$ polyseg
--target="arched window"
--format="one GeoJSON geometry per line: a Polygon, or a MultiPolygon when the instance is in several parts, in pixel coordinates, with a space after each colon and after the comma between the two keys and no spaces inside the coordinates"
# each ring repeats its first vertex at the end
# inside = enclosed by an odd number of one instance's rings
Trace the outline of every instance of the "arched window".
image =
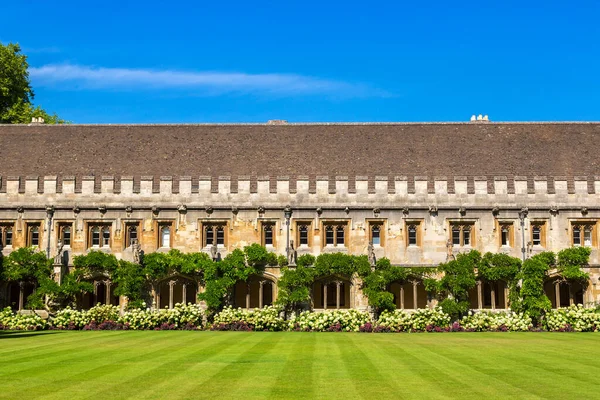
{"type": "Polygon", "coordinates": [[[170,226],[162,226],[160,230],[160,247],[165,248],[170,248],[171,234],[171,230],[170,226]]]}

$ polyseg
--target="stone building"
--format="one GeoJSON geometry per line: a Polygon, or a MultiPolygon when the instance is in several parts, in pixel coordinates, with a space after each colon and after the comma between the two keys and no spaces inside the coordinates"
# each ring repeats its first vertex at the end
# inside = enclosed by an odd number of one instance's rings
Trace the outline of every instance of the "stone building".
{"type": "MultiPolygon", "coordinates": [[[[21,246],[36,246],[52,257],[57,256],[59,240],[63,247],[63,259],[56,261],[58,275],[62,264],[70,265],[74,256],[97,248],[129,261],[136,257],[136,242],[145,253],[178,249],[187,252],[207,251],[215,244],[220,257],[251,243],[260,243],[278,254],[286,254],[288,232],[299,255],[335,252],[366,255],[371,241],[375,258],[388,257],[394,265],[435,267],[457,253],[472,250],[500,252],[524,258],[545,250],[557,251],[570,246],[591,246],[588,287],[569,287],[549,279],[545,289],[554,306],[598,302],[600,194],[600,123],[495,123],[477,120],[467,123],[372,123],[292,124],[275,120],[265,124],[142,125],[0,125],[0,237],[3,255],[21,246]],[[284,209],[291,205],[291,217],[287,226],[284,209]]],[[[318,281],[312,290],[315,308],[366,308],[367,302],[354,278],[318,281]]],[[[268,268],[265,274],[235,288],[235,305],[253,307],[269,304],[277,298],[278,268],[268,268]]],[[[172,277],[160,284],[156,306],[164,307],[185,299],[193,302],[201,287],[185,277],[172,277]]],[[[391,284],[398,308],[419,308],[433,305],[421,282],[391,284]]],[[[507,304],[505,283],[480,284],[472,295],[472,308],[504,308],[507,304]]],[[[106,277],[94,277],[96,291],[85,300],[87,307],[96,302],[119,304],[106,277]]],[[[32,288],[12,284],[4,287],[4,301],[18,308],[32,288]]]]}

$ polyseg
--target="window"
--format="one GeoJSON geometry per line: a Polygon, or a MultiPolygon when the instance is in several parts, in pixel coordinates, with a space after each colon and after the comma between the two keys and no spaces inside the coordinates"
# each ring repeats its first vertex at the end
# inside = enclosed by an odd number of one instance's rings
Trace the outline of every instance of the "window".
{"type": "Polygon", "coordinates": [[[72,224],[64,224],[64,223],[59,225],[58,230],[59,240],[62,242],[63,246],[66,246],[70,247],[71,243],[72,233],[72,224]]]}
{"type": "Polygon", "coordinates": [[[27,245],[28,247],[32,246],[36,247],[40,245],[40,225],[38,224],[28,224],[27,229],[27,245]]]}
{"type": "Polygon", "coordinates": [[[595,243],[593,232],[594,224],[592,223],[577,223],[572,226],[572,242],[573,246],[583,246],[590,247],[596,244],[595,243]]]}
{"type": "Polygon", "coordinates": [[[297,222],[296,226],[297,228],[297,242],[298,246],[310,246],[309,238],[310,226],[311,228],[310,222],[297,222]]]}
{"type": "Polygon", "coordinates": [[[213,245],[213,244],[218,246],[225,247],[225,224],[205,224],[203,230],[204,228],[204,234],[203,247],[209,247],[213,245]]]}
{"type": "Polygon", "coordinates": [[[346,233],[346,229],[347,223],[324,223],[325,235],[325,246],[345,246],[346,239],[345,237],[346,233]]]}
{"type": "Polygon", "coordinates": [[[510,247],[512,246],[514,241],[513,238],[513,224],[511,223],[505,223],[500,225],[500,246],[505,247],[510,247]]]}
{"type": "Polygon", "coordinates": [[[384,243],[383,238],[384,235],[383,222],[377,221],[371,221],[368,226],[369,234],[369,241],[375,246],[383,246],[384,243]]]}
{"type": "Polygon", "coordinates": [[[420,231],[421,227],[421,221],[406,221],[406,245],[410,247],[411,246],[421,246],[421,235],[420,231]]]}
{"type": "Polygon", "coordinates": [[[12,246],[13,238],[13,224],[9,224],[11,225],[0,225],[0,248],[8,247],[12,246]]]}
{"type": "Polygon", "coordinates": [[[132,246],[135,243],[139,241],[139,223],[140,222],[137,221],[133,222],[127,222],[125,225],[125,247],[128,248],[132,246]]]}
{"type": "Polygon", "coordinates": [[[262,238],[261,238],[263,246],[273,246],[275,245],[274,241],[275,225],[273,222],[264,222],[261,224],[262,228],[262,238]]]}
{"type": "Polygon", "coordinates": [[[453,246],[461,247],[466,246],[472,246],[473,242],[474,227],[472,223],[463,223],[459,224],[454,222],[451,226],[451,237],[453,246]]]}
{"type": "Polygon", "coordinates": [[[534,246],[538,246],[545,247],[545,222],[539,222],[535,221],[531,223],[531,244],[534,246]]]}
{"type": "Polygon", "coordinates": [[[160,234],[159,243],[159,247],[164,248],[170,248],[171,246],[171,225],[161,225],[159,228],[159,236],[160,234]]]}
{"type": "Polygon", "coordinates": [[[88,227],[89,236],[88,243],[88,247],[105,248],[110,248],[110,237],[111,239],[110,225],[102,224],[89,224],[88,227]]]}

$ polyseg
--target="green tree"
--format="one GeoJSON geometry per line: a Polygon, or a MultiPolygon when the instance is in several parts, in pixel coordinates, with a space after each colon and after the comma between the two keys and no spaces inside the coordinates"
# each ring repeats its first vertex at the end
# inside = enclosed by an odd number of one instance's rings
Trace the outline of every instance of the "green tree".
{"type": "Polygon", "coordinates": [[[438,270],[443,276],[438,282],[437,287],[441,300],[440,305],[444,311],[448,314],[455,320],[459,319],[470,309],[469,294],[469,290],[476,286],[476,278],[475,271],[481,263],[482,256],[478,251],[473,250],[468,253],[457,255],[456,259],[439,265],[438,270]]]}
{"type": "Polygon", "coordinates": [[[43,118],[45,123],[52,124],[61,124],[67,122],[55,114],[51,114],[47,112],[39,106],[33,106],[34,93],[30,83],[28,68],[27,56],[21,53],[21,49],[19,45],[10,43],[6,46],[0,42],[0,123],[19,124],[30,123],[33,117],[39,117],[43,118]]]}
{"type": "Polygon", "coordinates": [[[27,299],[26,308],[33,309],[40,309],[45,306],[44,301],[45,296],[53,294],[58,290],[58,285],[51,278],[52,270],[52,260],[48,259],[43,252],[39,252],[29,247],[23,247],[12,252],[7,256],[2,259],[3,265],[3,274],[2,279],[11,282],[27,282],[34,285],[36,289],[27,299]]]}

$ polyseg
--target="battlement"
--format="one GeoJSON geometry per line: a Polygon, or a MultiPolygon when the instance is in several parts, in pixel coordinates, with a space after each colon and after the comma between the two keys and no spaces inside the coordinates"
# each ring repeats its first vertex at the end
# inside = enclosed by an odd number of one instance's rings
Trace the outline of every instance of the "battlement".
{"type": "Polygon", "coordinates": [[[432,177],[424,176],[317,176],[279,177],[221,176],[180,177],[164,176],[119,177],[107,176],[100,177],[88,176],[78,178],[71,176],[18,177],[10,176],[1,178],[0,200],[24,202],[52,201],[57,203],[68,202],[96,202],[119,203],[130,202],[215,204],[226,203],[237,205],[259,202],[264,205],[289,203],[301,205],[324,204],[370,204],[382,206],[414,203],[439,204],[480,204],[505,203],[576,204],[588,207],[599,205],[596,195],[600,193],[600,176],[553,177],[539,176],[530,177],[482,176],[432,177]]]}

